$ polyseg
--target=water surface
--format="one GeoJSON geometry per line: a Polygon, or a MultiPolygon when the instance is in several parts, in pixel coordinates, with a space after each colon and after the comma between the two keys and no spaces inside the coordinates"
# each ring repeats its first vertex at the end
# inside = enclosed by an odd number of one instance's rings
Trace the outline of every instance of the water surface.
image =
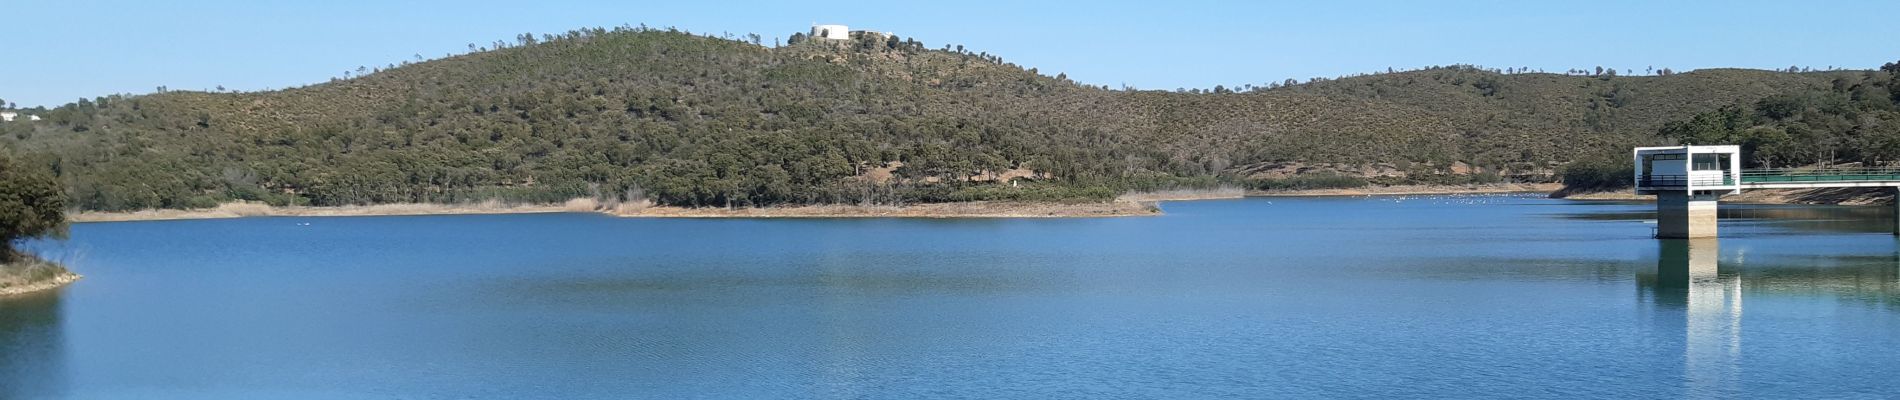
{"type": "Polygon", "coordinates": [[[1167,216],[1093,219],[626,219],[587,214],[247,219],[79,224],[67,242],[34,244],[89,277],[56,293],[0,301],[0,398],[575,398],[828,398],[1635,397],[1887,397],[1900,391],[1900,256],[1885,209],[1848,207],[1726,206],[1720,242],[1650,240],[1649,205],[1475,195],[1471,197],[1280,198],[1167,203],[1167,216]]]}

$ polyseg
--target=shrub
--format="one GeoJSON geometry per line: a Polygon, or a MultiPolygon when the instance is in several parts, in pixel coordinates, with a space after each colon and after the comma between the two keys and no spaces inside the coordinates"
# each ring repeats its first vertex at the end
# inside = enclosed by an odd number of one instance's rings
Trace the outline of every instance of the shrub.
{"type": "Polygon", "coordinates": [[[1254,179],[1246,182],[1249,188],[1257,190],[1295,190],[1356,188],[1368,186],[1369,182],[1365,178],[1328,172],[1324,173],[1301,174],[1279,179],[1254,179]]]}
{"type": "Polygon", "coordinates": [[[1569,191],[1590,190],[1605,190],[1632,187],[1633,183],[1634,168],[1630,161],[1604,157],[1583,160],[1566,165],[1561,173],[1565,190],[1569,191]]]}
{"type": "Polygon", "coordinates": [[[50,174],[41,169],[23,166],[4,154],[0,154],[0,263],[12,262],[23,257],[12,246],[15,241],[32,238],[63,235],[65,231],[65,197],[58,183],[50,174]]]}

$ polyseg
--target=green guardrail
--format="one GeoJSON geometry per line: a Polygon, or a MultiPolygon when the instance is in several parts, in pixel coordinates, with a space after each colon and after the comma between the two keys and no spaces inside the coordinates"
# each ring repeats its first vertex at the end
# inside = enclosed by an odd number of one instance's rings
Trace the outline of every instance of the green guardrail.
{"type": "Polygon", "coordinates": [[[1746,170],[1742,171],[1742,183],[1822,182],[1900,181],[1900,168],[1880,168],[1876,169],[1830,169],[1808,170],[1776,169],[1746,170]]]}

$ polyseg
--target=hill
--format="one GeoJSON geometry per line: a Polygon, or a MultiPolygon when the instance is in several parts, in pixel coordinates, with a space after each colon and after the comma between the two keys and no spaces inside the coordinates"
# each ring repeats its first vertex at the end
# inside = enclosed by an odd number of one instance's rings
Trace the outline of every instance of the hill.
{"type": "Polygon", "coordinates": [[[1464,65],[1311,82],[1267,89],[1178,92],[1111,90],[1021,68],[994,56],[869,34],[850,41],[801,40],[779,47],[664,30],[620,28],[573,31],[442,59],[376,70],[307,87],[252,93],[171,92],[95,98],[40,112],[42,121],[0,123],[0,145],[58,174],[80,209],[204,208],[229,199],[312,205],[503,200],[553,203],[575,197],[638,198],[678,206],[754,206],[784,204],[1105,199],[1123,191],[1238,183],[1262,187],[1305,184],[1414,183],[1553,179],[1556,169],[1574,160],[1672,140],[1656,134],[1667,123],[1780,94],[1820,90],[1870,71],[1790,73],[1749,70],[1707,70],[1663,76],[1587,76],[1497,72],[1464,65]]]}

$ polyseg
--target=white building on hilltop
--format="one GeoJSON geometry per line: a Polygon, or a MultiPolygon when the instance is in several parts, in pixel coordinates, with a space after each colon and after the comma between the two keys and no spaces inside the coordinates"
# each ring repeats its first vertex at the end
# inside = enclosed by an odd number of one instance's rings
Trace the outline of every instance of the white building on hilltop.
{"type": "Polygon", "coordinates": [[[835,24],[813,24],[808,37],[815,39],[850,40],[853,33],[861,33],[867,35],[875,35],[875,37],[881,39],[895,36],[894,32],[883,32],[863,30],[852,32],[847,25],[835,24]]]}
{"type": "MultiPolygon", "coordinates": [[[[19,113],[11,111],[0,111],[0,122],[11,122],[22,117],[19,113]]],[[[38,115],[25,115],[24,118],[29,121],[37,121],[41,119],[38,115]]]]}
{"type": "Polygon", "coordinates": [[[810,37],[820,39],[846,40],[850,39],[849,32],[849,28],[845,25],[832,24],[818,25],[811,26],[810,37]]]}

